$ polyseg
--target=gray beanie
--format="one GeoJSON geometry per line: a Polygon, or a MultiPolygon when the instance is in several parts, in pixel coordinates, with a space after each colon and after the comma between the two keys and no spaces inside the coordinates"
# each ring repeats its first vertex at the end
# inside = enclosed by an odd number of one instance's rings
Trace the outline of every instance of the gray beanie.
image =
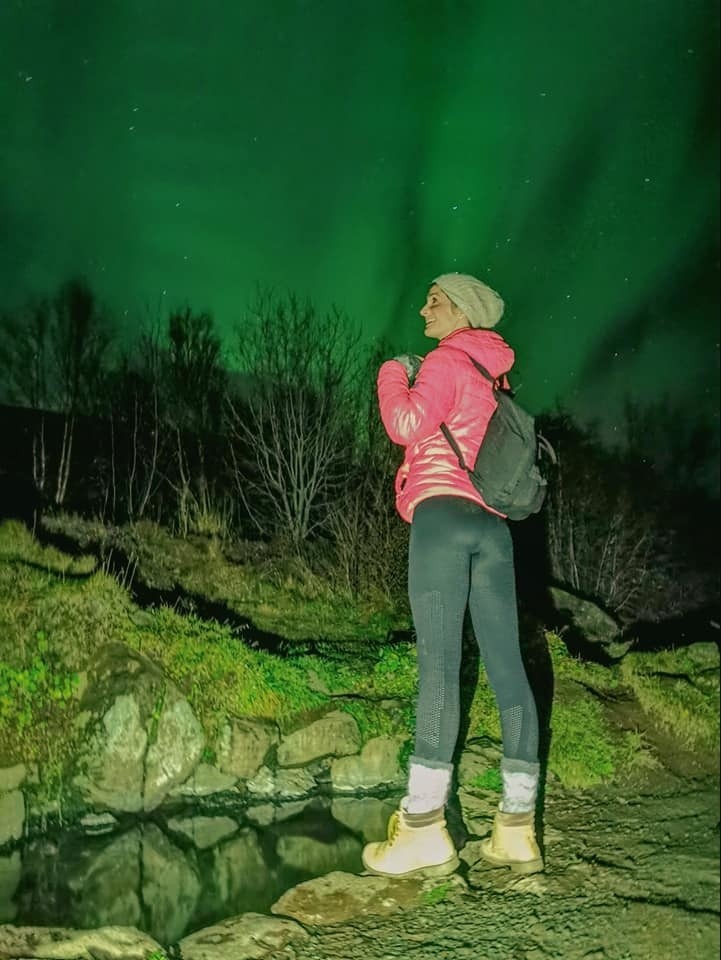
{"type": "Polygon", "coordinates": [[[504,301],[494,290],[473,276],[457,273],[448,273],[436,277],[434,281],[447,295],[456,306],[460,308],[467,318],[472,328],[492,328],[497,324],[503,315],[504,307],[504,301]]]}

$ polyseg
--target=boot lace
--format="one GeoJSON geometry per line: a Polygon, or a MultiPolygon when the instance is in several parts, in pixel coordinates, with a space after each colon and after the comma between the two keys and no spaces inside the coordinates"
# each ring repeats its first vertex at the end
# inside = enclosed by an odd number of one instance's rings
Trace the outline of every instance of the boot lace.
{"type": "Polygon", "coordinates": [[[399,835],[399,829],[400,819],[398,811],[394,811],[389,818],[387,829],[387,844],[392,845],[399,835]]]}

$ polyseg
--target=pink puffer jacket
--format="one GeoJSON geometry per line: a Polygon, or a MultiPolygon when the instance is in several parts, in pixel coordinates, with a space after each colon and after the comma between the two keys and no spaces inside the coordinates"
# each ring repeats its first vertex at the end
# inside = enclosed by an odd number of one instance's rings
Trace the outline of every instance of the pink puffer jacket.
{"type": "Polygon", "coordinates": [[[396,477],[396,506],[402,518],[411,523],[416,504],[430,496],[454,495],[478,502],[492,513],[498,513],[483,502],[439,428],[441,421],[446,423],[460,447],[467,465],[472,465],[496,405],[490,383],[475,369],[467,355],[471,355],[496,377],[509,372],[514,360],[514,352],[501,336],[491,330],[464,328],[447,335],[424,359],[413,386],[409,387],[407,374],[402,364],[395,360],[386,361],[379,370],[377,384],[381,418],[391,441],[405,447],[405,457],[396,477]]]}

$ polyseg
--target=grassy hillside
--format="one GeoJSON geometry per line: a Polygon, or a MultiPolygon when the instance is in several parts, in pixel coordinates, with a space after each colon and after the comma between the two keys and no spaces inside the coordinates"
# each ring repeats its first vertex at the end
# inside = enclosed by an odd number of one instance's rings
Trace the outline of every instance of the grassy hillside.
{"type": "MultiPolygon", "coordinates": [[[[265,717],[289,727],[308,714],[333,704],[354,714],[365,737],[402,729],[411,740],[416,679],[415,648],[409,643],[384,643],[391,629],[409,626],[402,614],[371,602],[359,603],[304,573],[294,560],[284,569],[259,554],[255,563],[238,549],[212,542],[177,540],[150,524],[123,531],[105,531],[69,520],[63,528],[82,546],[103,544],[107,559],[110,539],[149,584],[205,597],[289,641],[284,657],[252,647],[237,627],[165,605],[140,608],[117,577],[109,574],[94,552],[74,556],[40,544],[23,525],[9,521],[0,526],[0,765],[29,760],[61,769],[63,758],[74,749],[74,721],[94,656],[105,643],[122,642],[160,665],[186,696],[207,731],[210,744],[225,716],[265,717]],[[337,655],[310,655],[294,640],[323,639],[337,655]]],[[[643,773],[657,763],[641,730],[616,723],[615,703],[628,702],[652,724],[676,733],[684,748],[711,749],[718,741],[718,654],[683,651],[627,656],[618,667],[602,667],[572,658],[559,636],[546,632],[542,644],[554,677],[548,769],[567,787],[582,787],[643,773]]],[[[469,737],[501,738],[495,701],[482,673],[470,709],[469,737]]]]}

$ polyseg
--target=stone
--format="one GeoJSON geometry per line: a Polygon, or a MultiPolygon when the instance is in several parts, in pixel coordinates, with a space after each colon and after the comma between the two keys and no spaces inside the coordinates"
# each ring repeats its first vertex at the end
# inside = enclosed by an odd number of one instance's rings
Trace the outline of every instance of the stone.
{"type": "Polygon", "coordinates": [[[20,763],[9,767],[0,768],[0,793],[8,792],[19,789],[25,780],[27,775],[27,769],[24,763],[20,763]]]}
{"type": "Polygon", "coordinates": [[[197,816],[189,818],[173,818],[168,821],[167,826],[169,830],[183,835],[190,839],[198,849],[206,849],[214,846],[222,840],[234,834],[238,829],[238,823],[229,817],[225,816],[210,817],[206,816],[197,816]]]}
{"type": "Polygon", "coordinates": [[[175,797],[203,797],[225,792],[234,789],[237,783],[237,777],[223,772],[213,765],[205,763],[200,763],[188,779],[184,783],[170,791],[169,795],[175,797]]]}
{"type": "Polygon", "coordinates": [[[203,873],[204,894],[208,899],[208,904],[217,916],[220,903],[229,915],[237,912],[238,904],[243,904],[247,911],[258,909],[260,905],[252,899],[259,893],[268,904],[271,900],[264,895],[266,886],[275,884],[275,879],[265,859],[257,832],[251,828],[244,828],[211,851],[212,869],[203,873]]]}
{"type": "Polygon", "coordinates": [[[340,757],[355,754],[361,749],[361,738],[357,723],[351,715],[343,711],[334,711],[308,725],[283,736],[277,751],[277,761],[280,767],[298,767],[326,757],[340,757]]]}
{"type": "Polygon", "coordinates": [[[295,870],[316,875],[324,874],[332,870],[352,872],[362,870],[361,852],[362,846],[360,840],[347,834],[339,836],[334,842],[325,842],[312,836],[285,834],[277,838],[276,853],[285,865],[295,870]]]}
{"type": "Polygon", "coordinates": [[[85,833],[96,835],[110,832],[117,828],[118,824],[118,820],[110,813],[105,813],[101,814],[87,814],[82,817],[79,824],[85,833]]]}
{"type": "Polygon", "coordinates": [[[336,871],[302,883],[283,894],[271,907],[271,913],[290,917],[304,924],[322,926],[346,922],[355,918],[370,915],[385,916],[418,905],[424,895],[441,886],[444,890],[461,892],[467,890],[467,886],[461,877],[455,874],[448,877],[435,879],[413,878],[402,879],[359,875],[336,871]]]}
{"type": "Polygon", "coordinates": [[[97,960],[101,957],[105,960],[146,960],[150,955],[164,956],[161,945],[149,936],[132,927],[108,926],[90,930],[74,930],[56,927],[16,926],[0,926],[0,957],[27,960],[38,958],[45,960],[97,960]]]}
{"type": "Polygon", "coordinates": [[[316,790],[316,783],[313,777],[304,769],[279,770],[275,772],[264,766],[253,779],[246,784],[246,789],[251,796],[272,800],[289,800],[305,798],[316,790]]]}
{"type": "Polygon", "coordinates": [[[101,721],[79,753],[76,763],[80,771],[73,779],[73,783],[79,790],[83,801],[90,806],[106,807],[119,812],[139,812],[143,807],[142,794],[144,771],[143,763],[147,745],[147,738],[137,701],[130,695],[118,695],[103,715],[101,721]]]}
{"type": "Polygon", "coordinates": [[[142,899],[147,926],[155,937],[163,943],[174,943],[183,935],[196,912],[201,890],[201,883],[195,856],[184,854],[155,824],[144,824],[142,834],[142,899]]]}
{"type": "Polygon", "coordinates": [[[630,643],[622,640],[622,626],[608,613],[592,601],[577,596],[559,587],[550,587],[550,594],[557,611],[568,619],[571,632],[577,631],[585,641],[605,648],[611,645],[620,645],[622,651],[620,657],[629,649],[630,643]]]}
{"type": "Polygon", "coordinates": [[[79,795],[79,802],[91,810],[117,812],[136,812],[155,809],[171,790],[187,780],[200,759],[204,745],[203,732],[188,703],[154,663],[119,644],[111,644],[100,652],[90,675],[89,683],[81,704],[80,748],[74,762],[74,772],[70,777],[79,795]]]}
{"type": "Polygon", "coordinates": [[[301,814],[312,800],[310,797],[302,800],[287,802],[282,804],[264,803],[248,807],[245,812],[246,820],[260,827],[266,827],[273,823],[284,822],[301,814]]]}
{"type": "Polygon", "coordinates": [[[63,919],[80,929],[96,925],[105,927],[124,926],[140,926],[143,921],[143,906],[141,902],[141,863],[143,839],[141,829],[137,827],[90,846],[85,857],[71,859],[64,867],[66,887],[75,894],[72,915],[63,919]]]}
{"type": "Polygon", "coordinates": [[[216,748],[217,765],[222,773],[245,780],[253,778],[266,761],[269,752],[279,741],[280,735],[276,725],[268,721],[249,719],[234,719],[227,722],[222,729],[216,748]]]}
{"type": "Polygon", "coordinates": [[[398,756],[402,741],[400,737],[377,737],[369,740],[363,747],[359,755],[334,759],[331,763],[330,772],[333,792],[348,793],[363,789],[370,789],[380,786],[402,787],[405,783],[405,777],[401,769],[398,756]]]}
{"type": "Polygon", "coordinates": [[[0,847],[20,839],[23,835],[25,819],[25,803],[22,791],[18,790],[13,790],[9,792],[0,794],[0,847]]]}
{"type": "Polygon", "coordinates": [[[396,797],[383,799],[371,797],[360,798],[352,797],[337,797],[332,800],[331,807],[331,813],[334,819],[362,838],[366,843],[386,839],[388,821],[392,813],[397,809],[400,798],[396,797]]]}
{"type": "Polygon", "coordinates": [[[180,694],[175,687],[169,683],[158,722],[156,738],[150,744],[146,755],[143,805],[146,812],[156,809],[172,788],[186,781],[199,761],[205,745],[205,737],[201,724],[195,716],[189,703],[180,694]]]}
{"type": "Polygon", "coordinates": [[[246,913],[194,933],[181,940],[179,945],[183,960],[263,960],[271,954],[276,955],[294,941],[306,939],[309,935],[299,924],[291,920],[269,917],[256,913],[246,913]]]}
{"type": "Polygon", "coordinates": [[[470,833],[476,836],[483,837],[490,832],[494,816],[498,809],[501,794],[497,792],[485,792],[477,790],[467,790],[461,787],[457,791],[458,800],[460,805],[465,826],[470,833]]]}
{"type": "Polygon", "coordinates": [[[0,923],[7,923],[13,921],[17,913],[17,906],[14,902],[14,897],[20,883],[22,867],[20,852],[16,851],[6,856],[0,856],[0,923]]]}

